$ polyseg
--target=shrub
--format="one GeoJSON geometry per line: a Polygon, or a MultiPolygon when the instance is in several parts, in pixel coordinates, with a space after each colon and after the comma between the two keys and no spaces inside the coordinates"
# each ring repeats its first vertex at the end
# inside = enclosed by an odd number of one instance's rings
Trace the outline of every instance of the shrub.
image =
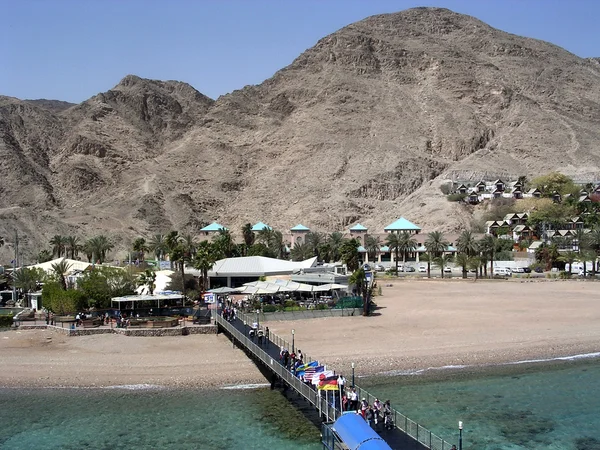
{"type": "Polygon", "coordinates": [[[566,271],[561,271],[559,274],[559,278],[562,279],[569,279],[571,278],[572,274],[566,271]]]}
{"type": "Polygon", "coordinates": [[[328,309],[328,305],[326,304],[318,304],[315,309],[318,310],[324,310],[328,309]]]}
{"type": "Polygon", "coordinates": [[[446,196],[447,200],[451,202],[456,202],[463,201],[467,196],[467,194],[464,194],[457,193],[453,194],[450,194],[446,196]]]}
{"type": "Polygon", "coordinates": [[[440,189],[443,194],[446,195],[450,194],[452,190],[452,183],[445,183],[441,185],[440,184],[440,189]]]}
{"type": "Polygon", "coordinates": [[[297,307],[297,303],[293,300],[286,300],[284,304],[284,306],[286,309],[287,311],[287,308],[297,307]]]}
{"type": "Polygon", "coordinates": [[[263,306],[263,312],[266,313],[275,312],[279,309],[276,305],[272,305],[268,304],[263,306]]]}
{"type": "Polygon", "coordinates": [[[0,328],[5,327],[11,327],[13,323],[13,316],[11,315],[4,315],[0,316],[0,328]]]}

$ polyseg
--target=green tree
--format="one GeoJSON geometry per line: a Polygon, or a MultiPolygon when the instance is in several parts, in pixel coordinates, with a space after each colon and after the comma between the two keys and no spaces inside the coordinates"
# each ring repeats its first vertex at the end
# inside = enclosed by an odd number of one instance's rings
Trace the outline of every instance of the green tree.
{"type": "Polygon", "coordinates": [[[305,239],[305,244],[308,245],[311,250],[312,256],[317,256],[317,260],[321,261],[322,259],[320,252],[320,247],[325,241],[325,237],[322,233],[318,232],[314,232],[310,231],[312,232],[307,233],[305,239]]]}
{"type": "Polygon", "coordinates": [[[44,272],[40,269],[38,270],[30,268],[22,268],[15,271],[13,275],[13,283],[14,287],[24,293],[28,293],[36,291],[40,283],[44,282],[45,278],[44,272]]]}
{"type": "Polygon", "coordinates": [[[294,246],[291,250],[291,257],[293,261],[303,261],[310,258],[314,256],[313,249],[309,244],[296,242],[294,246]]]}
{"type": "Polygon", "coordinates": [[[543,243],[535,252],[536,261],[543,264],[545,270],[550,270],[554,266],[560,255],[557,248],[556,244],[547,244],[543,243]]]}
{"type": "Polygon", "coordinates": [[[88,258],[89,262],[102,264],[105,260],[108,253],[110,251],[114,248],[114,244],[104,235],[100,235],[94,237],[90,239],[84,243],[83,250],[88,258]]]}
{"type": "Polygon", "coordinates": [[[369,300],[370,302],[369,288],[365,272],[363,268],[359,268],[354,271],[347,281],[351,284],[355,286],[357,294],[363,298],[363,316],[368,316],[370,309],[369,300]]]}
{"type": "Polygon", "coordinates": [[[464,253],[468,256],[474,256],[477,252],[477,242],[473,234],[470,230],[463,230],[457,240],[457,251],[464,253]]]}
{"type": "Polygon", "coordinates": [[[53,274],[55,278],[58,282],[61,287],[65,290],[67,289],[67,285],[65,276],[69,272],[71,268],[71,264],[64,259],[60,261],[52,264],[51,267],[53,274]]]}
{"type": "Polygon", "coordinates": [[[490,276],[494,277],[493,276],[494,270],[493,271],[494,261],[496,250],[497,238],[492,235],[485,235],[479,242],[479,247],[481,252],[486,258],[490,264],[490,276]]]}
{"type": "Polygon", "coordinates": [[[388,247],[390,251],[394,253],[395,267],[396,274],[398,274],[399,258],[400,249],[401,241],[400,234],[391,232],[386,237],[386,242],[388,247]]]}
{"type": "Polygon", "coordinates": [[[52,260],[52,254],[50,250],[44,249],[45,250],[41,250],[38,254],[37,260],[38,264],[52,260]]]}
{"type": "Polygon", "coordinates": [[[444,278],[444,269],[449,263],[453,261],[453,257],[454,256],[443,253],[439,256],[434,258],[434,261],[436,265],[440,268],[441,278],[444,278]]]}
{"type": "Polygon", "coordinates": [[[455,261],[457,265],[461,267],[462,271],[462,279],[466,279],[468,275],[468,271],[470,264],[470,260],[471,258],[467,253],[463,252],[459,252],[456,256],[455,261]]]}
{"type": "Polygon", "coordinates": [[[195,268],[201,272],[200,283],[200,288],[201,292],[208,290],[209,286],[208,272],[213,266],[217,260],[217,256],[218,252],[215,248],[213,244],[207,241],[203,241],[198,246],[196,254],[193,263],[194,268],[195,268]]]}
{"type": "Polygon", "coordinates": [[[44,284],[42,292],[42,297],[49,309],[57,314],[62,315],[80,310],[85,308],[85,300],[84,293],[81,291],[76,289],[66,290],[63,289],[58,282],[48,282],[44,284]]]}
{"type": "Polygon", "coordinates": [[[66,238],[60,235],[56,235],[51,238],[50,242],[49,242],[52,248],[52,254],[58,258],[62,256],[65,251],[66,238]]]}
{"type": "Polygon", "coordinates": [[[435,258],[439,258],[447,251],[449,244],[445,239],[443,233],[438,231],[434,231],[429,233],[427,238],[425,242],[425,246],[429,255],[428,266],[427,268],[428,278],[430,278],[431,262],[435,262],[435,258]]]}
{"type": "Polygon", "coordinates": [[[257,233],[256,243],[262,244],[267,248],[269,253],[268,257],[275,258],[283,259],[285,251],[285,247],[282,232],[275,230],[265,228],[257,233]]]}
{"type": "Polygon", "coordinates": [[[477,280],[479,276],[479,272],[482,264],[481,258],[477,256],[473,256],[468,259],[468,268],[475,271],[475,276],[476,280],[477,280]]]}
{"type": "Polygon", "coordinates": [[[183,236],[181,242],[183,246],[185,252],[187,253],[189,260],[192,260],[195,256],[197,249],[198,244],[195,239],[191,234],[187,234],[183,236]]]}
{"type": "Polygon", "coordinates": [[[248,249],[254,244],[255,240],[255,235],[253,231],[252,232],[252,227],[250,223],[246,223],[242,228],[242,234],[246,249],[248,249]]]}
{"type": "Polygon", "coordinates": [[[405,231],[399,234],[399,246],[398,250],[402,255],[403,259],[403,263],[405,265],[408,254],[415,251],[417,247],[418,243],[411,233],[405,231]]]}
{"type": "Polygon", "coordinates": [[[343,233],[335,231],[331,233],[328,237],[327,241],[330,247],[330,251],[331,261],[335,262],[340,260],[340,249],[345,240],[343,233]]]}
{"type": "Polygon", "coordinates": [[[360,246],[360,242],[356,239],[352,238],[344,241],[340,248],[340,256],[343,263],[346,264],[348,270],[353,272],[357,270],[359,266],[359,256],[358,247],[360,246]]]}
{"type": "Polygon", "coordinates": [[[169,250],[166,240],[166,236],[163,234],[154,234],[150,239],[148,243],[148,247],[149,251],[153,252],[158,262],[159,262],[168,254],[169,250]]]}
{"type": "Polygon", "coordinates": [[[77,289],[82,292],[84,297],[87,301],[87,306],[104,309],[110,307],[112,298],[122,296],[134,294],[137,286],[137,277],[126,270],[120,268],[97,266],[92,270],[86,271],[77,281],[77,289]]]}
{"type": "Polygon", "coordinates": [[[577,252],[571,251],[569,251],[562,254],[558,257],[558,261],[562,262],[569,265],[569,269],[568,273],[570,277],[572,274],[572,267],[574,262],[578,260],[579,256],[577,252]]]}
{"type": "Polygon", "coordinates": [[[365,236],[365,248],[367,252],[368,258],[370,262],[375,262],[377,259],[377,255],[380,250],[381,244],[379,236],[369,235],[365,236]]]}
{"type": "Polygon", "coordinates": [[[65,256],[70,256],[71,259],[76,259],[78,256],[81,247],[79,239],[77,236],[67,236],[65,239],[65,256]]]}
{"type": "Polygon", "coordinates": [[[234,253],[234,249],[235,245],[230,231],[226,229],[222,228],[218,232],[218,234],[213,237],[213,242],[220,253],[222,257],[227,258],[232,257],[234,253]]]}
{"type": "Polygon", "coordinates": [[[543,195],[548,197],[552,196],[554,192],[557,192],[563,196],[570,194],[579,194],[579,188],[576,186],[571,178],[559,172],[553,172],[534,178],[531,183],[533,186],[541,191],[543,195]]]}
{"type": "Polygon", "coordinates": [[[145,253],[149,252],[149,247],[146,242],[146,240],[142,237],[137,237],[133,242],[132,247],[133,251],[137,253],[137,257],[141,263],[145,260],[145,253]]]}
{"type": "Polygon", "coordinates": [[[138,286],[142,286],[146,288],[147,292],[151,295],[153,295],[156,284],[156,273],[150,269],[146,269],[145,271],[140,274],[138,281],[138,286]]]}

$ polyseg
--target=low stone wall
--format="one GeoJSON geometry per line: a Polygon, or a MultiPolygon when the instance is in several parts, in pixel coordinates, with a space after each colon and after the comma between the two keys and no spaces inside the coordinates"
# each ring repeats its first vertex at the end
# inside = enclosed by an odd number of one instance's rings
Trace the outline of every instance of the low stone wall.
{"type": "Polygon", "coordinates": [[[39,329],[46,329],[69,336],[82,336],[102,334],[120,334],[126,336],[134,336],[144,337],[153,336],[157,337],[168,336],[176,336],[192,334],[217,334],[217,325],[206,325],[186,327],[162,328],[136,328],[132,329],[118,328],[80,328],[72,329],[67,327],[63,327],[50,325],[37,325],[35,326],[23,326],[19,328],[24,330],[39,329]]]}
{"type": "Polygon", "coordinates": [[[293,320],[313,319],[317,318],[351,316],[360,316],[362,313],[362,308],[350,308],[346,309],[338,309],[316,310],[290,311],[286,311],[267,313],[261,313],[261,320],[268,321],[293,320]]]}

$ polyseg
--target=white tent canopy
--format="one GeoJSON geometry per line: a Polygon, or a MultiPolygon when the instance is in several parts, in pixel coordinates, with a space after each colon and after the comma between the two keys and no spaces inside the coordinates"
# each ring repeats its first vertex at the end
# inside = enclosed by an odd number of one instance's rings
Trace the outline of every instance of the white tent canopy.
{"type": "Polygon", "coordinates": [[[183,297],[183,295],[178,293],[163,293],[161,294],[155,294],[151,295],[147,294],[143,295],[131,295],[119,297],[115,297],[111,299],[111,303],[117,303],[120,309],[122,303],[132,302],[132,304],[137,302],[146,301],[156,301],[159,307],[161,301],[174,300],[181,300],[183,297]]]}
{"type": "Polygon", "coordinates": [[[347,285],[331,283],[317,286],[286,280],[278,279],[272,282],[266,281],[256,281],[247,283],[243,286],[247,288],[256,288],[271,292],[261,292],[264,293],[287,292],[326,292],[332,290],[348,289],[347,285]]]}

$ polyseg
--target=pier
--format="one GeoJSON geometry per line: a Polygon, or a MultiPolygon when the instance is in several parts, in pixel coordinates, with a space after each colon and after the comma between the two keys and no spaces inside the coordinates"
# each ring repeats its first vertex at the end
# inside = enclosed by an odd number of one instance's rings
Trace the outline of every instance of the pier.
{"type": "MultiPolygon", "coordinates": [[[[342,415],[341,405],[330,404],[325,395],[319,395],[319,391],[301,380],[293,374],[279,362],[279,353],[282,346],[293,351],[298,346],[293,346],[288,342],[271,332],[265,333],[260,345],[257,337],[252,338],[248,336],[251,325],[255,321],[251,315],[239,313],[237,317],[231,321],[226,321],[219,313],[214,318],[219,331],[225,334],[250,357],[269,378],[272,386],[279,384],[284,390],[291,391],[317,411],[322,421],[328,423],[332,423],[342,415]]],[[[379,434],[392,449],[403,450],[450,450],[452,445],[422,426],[393,408],[392,413],[394,427],[390,430],[381,430],[379,434]]],[[[375,397],[355,384],[356,391],[359,399],[365,398],[372,405],[375,397]]],[[[314,360],[305,355],[304,362],[310,362],[314,360]]]]}

